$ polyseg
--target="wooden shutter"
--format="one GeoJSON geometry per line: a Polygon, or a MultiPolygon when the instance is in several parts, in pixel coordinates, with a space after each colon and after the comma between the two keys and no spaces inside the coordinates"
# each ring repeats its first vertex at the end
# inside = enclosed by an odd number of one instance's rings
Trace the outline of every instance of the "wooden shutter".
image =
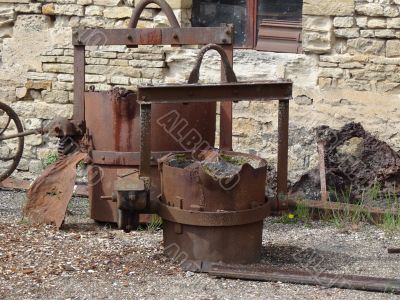
{"type": "Polygon", "coordinates": [[[303,53],[301,44],[302,38],[302,29],[301,22],[295,22],[275,20],[263,19],[260,25],[257,37],[257,43],[256,48],[257,50],[286,53],[303,53]]]}

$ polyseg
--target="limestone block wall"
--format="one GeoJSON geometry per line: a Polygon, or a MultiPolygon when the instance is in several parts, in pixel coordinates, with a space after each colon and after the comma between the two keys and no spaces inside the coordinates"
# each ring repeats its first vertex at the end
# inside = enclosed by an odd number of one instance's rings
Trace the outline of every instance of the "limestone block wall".
{"type": "MultiPolygon", "coordinates": [[[[313,129],[319,125],[328,125],[337,128],[351,121],[361,122],[367,129],[392,145],[396,150],[400,150],[399,122],[400,118],[398,89],[399,81],[400,54],[396,52],[400,29],[396,28],[400,13],[398,0],[363,1],[345,0],[330,1],[318,0],[304,0],[303,43],[305,54],[292,54],[261,52],[253,50],[234,50],[234,69],[240,80],[257,80],[286,78],[294,81],[294,98],[290,110],[289,174],[291,182],[297,180],[301,174],[317,164],[317,155],[313,129]]],[[[124,0],[1,0],[0,8],[0,100],[9,103],[22,118],[25,128],[29,129],[45,123],[56,115],[71,117],[73,98],[72,70],[73,54],[71,40],[72,28],[83,27],[125,28],[136,1],[124,0]]],[[[186,82],[198,50],[194,47],[177,48],[165,47],[142,47],[131,49],[121,46],[106,47],[89,47],[86,53],[87,73],[86,77],[87,85],[94,85],[96,90],[107,90],[114,86],[121,86],[135,90],[138,83],[186,82]]],[[[267,158],[272,166],[276,163],[277,115],[277,103],[268,104],[243,102],[234,105],[234,148],[239,151],[255,153],[267,158]]],[[[36,176],[42,169],[42,160],[56,148],[55,141],[46,137],[35,136],[27,138],[24,157],[15,176],[28,178],[36,176]]],[[[219,60],[216,53],[208,53],[205,58],[201,71],[201,82],[219,82],[219,60]]],[[[143,27],[167,26],[166,17],[154,6],[150,6],[143,14],[138,26],[143,27]]],[[[168,0],[182,26],[190,26],[191,0],[168,0]]]]}
{"type": "Polygon", "coordinates": [[[326,1],[306,0],[304,7],[304,48],[307,53],[321,54],[319,58],[319,84],[320,88],[335,87],[347,87],[359,91],[367,91],[386,92],[398,95],[400,83],[398,72],[400,64],[400,53],[399,49],[400,43],[400,14],[399,7],[400,1],[396,0],[362,0],[326,1]]]}

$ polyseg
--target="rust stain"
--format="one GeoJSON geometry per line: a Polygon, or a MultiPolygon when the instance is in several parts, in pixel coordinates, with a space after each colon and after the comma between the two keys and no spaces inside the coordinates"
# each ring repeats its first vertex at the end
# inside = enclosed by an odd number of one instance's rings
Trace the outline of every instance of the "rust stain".
{"type": "Polygon", "coordinates": [[[35,180],[27,192],[27,200],[28,200],[24,209],[24,217],[34,224],[50,224],[60,228],[63,222],[68,204],[72,196],[74,188],[76,176],[76,167],[77,163],[85,158],[87,154],[85,153],[78,152],[64,157],[62,159],[51,165],[35,180]]]}

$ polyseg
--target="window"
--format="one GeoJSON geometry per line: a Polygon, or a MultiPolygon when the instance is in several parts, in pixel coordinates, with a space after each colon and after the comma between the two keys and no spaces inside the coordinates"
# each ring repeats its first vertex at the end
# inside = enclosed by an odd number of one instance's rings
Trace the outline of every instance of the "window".
{"type": "Polygon", "coordinates": [[[201,27],[210,26],[218,26],[223,23],[232,23],[235,27],[235,47],[242,48],[251,48],[259,50],[281,52],[301,52],[301,30],[302,8],[302,0],[228,0],[193,0],[192,19],[192,26],[197,26],[201,27]]]}

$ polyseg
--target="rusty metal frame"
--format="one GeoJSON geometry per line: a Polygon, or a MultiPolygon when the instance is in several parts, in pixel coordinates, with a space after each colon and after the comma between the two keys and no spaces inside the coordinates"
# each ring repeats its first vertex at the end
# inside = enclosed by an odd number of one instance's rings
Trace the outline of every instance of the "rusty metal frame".
{"type": "MultiPolygon", "coordinates": [[[[287,195],[288,153],[289,104],[292,94],[292,82],[287,80],[279,81],[247,82],[212,84],[192,84],[149,86],[138,86],[138,102],[141,107],[141,153],[140,176],[144,177],[148,177],[150,172],[150,159],[151,155],[150,142],[151,138],[150,134],[149,125],[151,121],[151,105],[158,103],[175,103],[208,102],[225,101],[226,98],[230,98],[235,101],[268,101],[279,100],[278,125],[278,161],[277,165],[278,177],[277,199],[275,208],[279,208],[279,202],[286,200],[287,195]]],[[[226,133],[221,132],[221,137],[226,133]]]]}
{"type": "MultiPolygon", "coordinates": [[[[134,47],[140,45],[202,45],[213,43],[222,46],[227,56],[230,65],[233,65],[233,25],[227,25],[219,27],[181,28],[172,10],[164,0],[143,0],[136,7],[131,18],[128,29],[81,29],[73,32],[72,43],[74,46],[74,101],[73,120],[76,126],[80,128],[81,134],[85,133],[85,106],[84,102],[85,84],[85,46],[91,46],[120,45],[125,45],[129,47],[134,47]],[[136,26],[143,9],[150,3],[157,4],[166,15],[171,25],[171,28],[145,28],[143,29],[131,28],[136,26]]],[[[227,150],[232,150],[232,105],[231,101],[225,101],[221,106],[220,128],[226,138],[220,141],[220,147],[227,150]]],[[[221,79],[225,81],[224,66],[221,64],[221,79]]]]}

